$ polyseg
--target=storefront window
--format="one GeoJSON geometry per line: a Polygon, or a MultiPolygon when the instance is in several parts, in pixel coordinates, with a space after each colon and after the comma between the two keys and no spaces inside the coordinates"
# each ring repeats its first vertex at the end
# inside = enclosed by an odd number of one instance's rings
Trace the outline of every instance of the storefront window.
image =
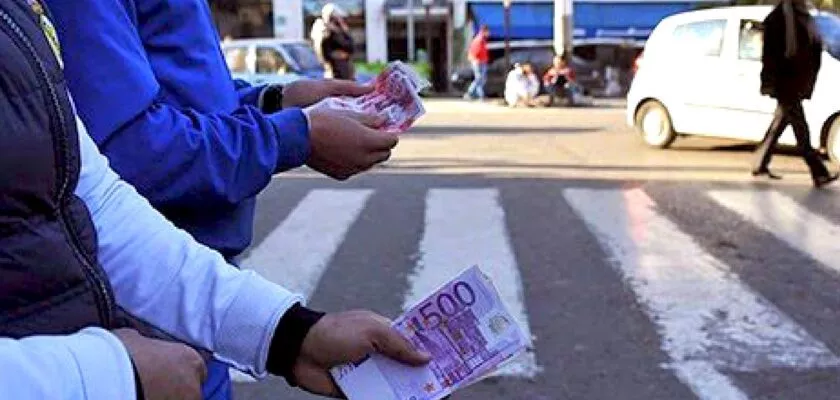
{"type": "Polygon", "coordinates": [[[273,36],[273,17],[271,0],[210,0],[211,8],[215,22],[221,38],[226,39],[269,37],[273,36]]]}

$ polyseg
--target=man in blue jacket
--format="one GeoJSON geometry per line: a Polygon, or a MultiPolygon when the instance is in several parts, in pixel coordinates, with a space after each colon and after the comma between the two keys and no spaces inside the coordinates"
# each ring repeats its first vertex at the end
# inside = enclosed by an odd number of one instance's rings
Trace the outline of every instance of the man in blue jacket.
{"type": "MultiPolygon", "coordinates": [[[[102,152],[111,160],[113,168],[176,225],[190,232],[199,241],[219,251],[229,259],[242,252],[251,242],[255,196],[268,184],[273,174],[305,164],[336,179],[345,179],[387,159],[397,142],[396,136],[374,130],[354,118],[328,111],[314,112],[308,117],[299,109],[330,95],[360,95],[370,89],[346,82],[302,82],[283,88],[252,87],[232,80],[223,58],[207,0],[47,0],[61,41],[67,79],[79,113],[102,152]]],[[[210,364],[205,398],[229,398],[230,386],[226,365],[210,364]]],[[[377,121],[362,120],[370,126],[377,121]]]]}

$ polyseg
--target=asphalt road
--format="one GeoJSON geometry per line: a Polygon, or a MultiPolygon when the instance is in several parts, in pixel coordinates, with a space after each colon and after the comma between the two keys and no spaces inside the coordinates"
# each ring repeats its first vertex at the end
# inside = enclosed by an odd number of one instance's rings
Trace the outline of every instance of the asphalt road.
{"type": "MultiPolygon", "coordinates": [[[[404,136],[392,160],[380,168],[345,182],[334,182],[303,170],[280,175],[260,197],[255,244],[242,263],[310,297],[310,306],[326,310],[366,308],[394,317],[425,288],[444,281],[474,263],[488,268],[523,326],[533,336],[533,351],[502,373],[455,394],[452,399],[840,399],[840,203],[840,187],[813,191],[803,162],[789,154],[777,156],[770,168],[786,177],[780,182],[755,181],[748,174],[752,144],[693,138],[681,139],[668,151],[648,149],[626,125],[620,103],[607,103],[588,109],[509,109],[492,105],[433,100],[419,127],[404,136]]],[[[312,399],[275,378],[258,383],[237,383],[235,393],[237,399],[312,399]]]]}

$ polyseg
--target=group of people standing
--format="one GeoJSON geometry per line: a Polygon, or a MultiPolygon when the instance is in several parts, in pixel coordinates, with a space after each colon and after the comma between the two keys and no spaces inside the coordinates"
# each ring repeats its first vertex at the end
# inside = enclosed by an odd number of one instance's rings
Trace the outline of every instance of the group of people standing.
{"type": "MultiPolygon", "coordinates": [[[[329,96],[362,96],[373,89],[353,82],[325,80],[300,81],[284,86],[254,86],[230,79],[207,0],[129,0],[106,2],[91,0],[0,0],[0,277],[0,399],[231,399],[230,367],[261,377],[269,374],[285,377],[290,384],[321,395],[340,396],[328,372],[332,366],[357,361],[373,351],[415,366],[429,361],[428,355],[417,352],[384,318],[369,311],[325,313],[305,307],[301,296],[235,265],[237,258],[252,242],[256,195],[270,183],[274,175],[303,165],[341,181],[388,159],[399,137],[376,129],[383,122],[378,116],[308,107],[329,96]]],[[[336,52],[334,71],[345,71],[346,54],[336,52]]]]}

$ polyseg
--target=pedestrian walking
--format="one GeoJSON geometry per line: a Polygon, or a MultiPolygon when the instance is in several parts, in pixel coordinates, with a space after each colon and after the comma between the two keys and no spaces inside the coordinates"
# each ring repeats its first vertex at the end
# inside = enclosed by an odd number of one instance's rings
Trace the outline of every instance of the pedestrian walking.
{"type": "Polygon", "coordinates": [[[488,42],[490,35],[490,29],[485,25],[480,27],[479,31],[474,38],[469,48],[468,57],[472,67],[474,76],[473,80],[464,97],[465,99],[470,100],[476,99],[483,100],[485,97],[484,87],[487,81],[487,77],[489,58],[488,42]]]}
{"type": "Polygon", "coordinates": [[[838,179],[838,174],[831,174],[810,142],[810,133],[803,110],[802,101],[811,97],[820,67],[823,48],[814,20],[809,11],[806,0],[782,0],[763,21],[764,33],[761,79],[761,93],[777,99],[777,105],[773,119],[762,142],[755,153],[752,174],[757,177],[764,176],[774,179],[782,178],[769,170],[773,149],[787,126],[791,126],[795,135],[799,151],[810,170],[814,186],[820,188],[838,179]]]}

